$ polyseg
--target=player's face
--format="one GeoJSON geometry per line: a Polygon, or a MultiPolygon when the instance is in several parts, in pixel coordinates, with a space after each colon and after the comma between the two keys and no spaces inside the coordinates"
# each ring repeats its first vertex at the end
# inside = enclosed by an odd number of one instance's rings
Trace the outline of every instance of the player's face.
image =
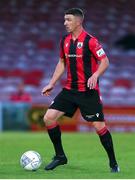
{"type": "Polygon", "coordinates": [[[80,18],[73,15],[65,15],[64,19],[64,21],[65,19],[64,24],[66,28],[67,32],[71,33],[75,31],[78,26],[79,26],[81,22],[80,23],[80,18]]]}

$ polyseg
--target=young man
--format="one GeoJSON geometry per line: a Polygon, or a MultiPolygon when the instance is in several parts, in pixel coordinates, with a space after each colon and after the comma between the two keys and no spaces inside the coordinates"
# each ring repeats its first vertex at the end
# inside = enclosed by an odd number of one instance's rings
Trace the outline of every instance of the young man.
{"type": "Polygon", "coordinates": [[[56,153],[51,163],[46,166],[44,170],[51,170],[55,168],[60,165],[67,164],[67,158],[64,152],[61,140],[61,131],[57,121],[60,116],[65,115],[72,117],[77,108],[79,108],[84,119],[87,121],[92,123],[108,156],[109,160],[109,165],[111,169],[111,172],[119,172],[119,168],[116,160],[113,145],[112,138],[110,133],[106,126],[102,109],[102,103],[100,98],[98,82],[99,77],[102,75],[109,65],[109,61],[104,51],[96,38],[90,35],[84,30],[82,25],[84,17],[83,11],[78,8],[73,8],[66,11],[64,17],[65,21],[64,24],[68,33],[61,41],[60,48],[60,58],[53,75],[48,85],[43,88],[42,93],[44,95],[49,96],[55,85],[62,75],[66,67],[67,69],[67,82],[65,86],[62,91],[58,94],[44,116],[44,121],[50,138],[53,144],[56,153]]]}

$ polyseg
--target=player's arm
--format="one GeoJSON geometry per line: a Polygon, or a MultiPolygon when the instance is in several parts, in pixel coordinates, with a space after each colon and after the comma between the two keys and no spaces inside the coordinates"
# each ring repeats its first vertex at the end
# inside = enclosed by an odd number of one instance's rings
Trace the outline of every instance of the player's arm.
{"type": "Polygon", "coordinates": [[[97,70],[88,80],[87,85],[90,89],[94,89],[96,86],[98,78],[105,72],[109,65],[109,61],[107,57],[106,57],[101,60],[97,70]]]}
{"type": "Polygon", "coordinates": [[[53,89],[56,83],[60,78],[64,72],[65,68],[65,64],[64,59],[60,58],[60,59],[57,65],[56,66],[55,70],[51,79],[48,85],[43,88],[42,93],[42,94],[47,96],[50,95],[51,90],[53,89]]]}
{"type": "Polygon", "coordinates": [[[98,78],[106,71],[109,65],[109,61],[107,57],[103,58],[99,63],[99,65],[97,71],[94,73],[97,77],[98,78]]]}
{"type": "Polygon", "coordinates": [[[99,42],[98,42],[96,38],[92,38],[91,42],[89,43],[90,45],[90,49],[95,57],[99,62],[99,65],[96,71],[97,72],[94,72],[92,76],[88,79],[87,84],[87,85],[90,89],[94,89],[96,87],[98,79],[101,75],[105,72],[109,65],[109,61],[102,47],[99,42]]]}

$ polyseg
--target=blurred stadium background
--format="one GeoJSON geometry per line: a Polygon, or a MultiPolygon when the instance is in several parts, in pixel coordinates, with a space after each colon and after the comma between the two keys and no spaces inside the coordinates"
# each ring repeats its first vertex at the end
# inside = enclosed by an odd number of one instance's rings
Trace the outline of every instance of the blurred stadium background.
{"type": "MultiPolygon", "coordinates": [[[[65,82],[66,73],[57,85],[50,98],[41,96],[41,89],[48,83],[59,57],[59,40],[65,32],[63,24],[63,15],[65,10],[72,7],[79,7],[83,9],[85,13],[85,21],[84,26],[88,32],[96,36],[102,44],[110,60],[110,66],[108,70],[103,76],[100,81],[100,85],[104,106],[105,117],[111,130],[120,132],[121,131],[129,132],[135,130],[135,79],[134,75],[135,71],[135,24],[134,20],[135,14],[135,1],[133,0],[80,0],[75,1],[73,0],[4,0],[0,0],[0,90],[0,131],[11,130],[30,130],[35,131],[44,129],[44,125],[42,119],[44,112],[51,101],[60,90],[65,82]],[[27,101],[25,98],[22,100],[12,99],[11,96],[17,94],[18,86],[23,82],[24,84],[24,92],[31,95],[31,100],[27,101]]],[[[60,121],[63,131],[79,131],[88,132],[94,130],[82,118],[78,111],[72,120],[62,116],[62,121],[60,121]]]]}

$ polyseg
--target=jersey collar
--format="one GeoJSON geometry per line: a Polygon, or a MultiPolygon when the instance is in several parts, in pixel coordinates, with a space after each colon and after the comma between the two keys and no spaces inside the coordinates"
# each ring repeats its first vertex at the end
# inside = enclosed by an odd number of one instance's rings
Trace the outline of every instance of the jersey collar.
{"type": "MultiPolygon", "coordinates": [[[[82,30],[82,31],[79,35],[75,41],[77,41],[81,39],[82,39],[82,37],[86,34],[85,30],[82,30]]],[[[70,34],[70,38],[72,39],[72,34],[70,34]]]]}

